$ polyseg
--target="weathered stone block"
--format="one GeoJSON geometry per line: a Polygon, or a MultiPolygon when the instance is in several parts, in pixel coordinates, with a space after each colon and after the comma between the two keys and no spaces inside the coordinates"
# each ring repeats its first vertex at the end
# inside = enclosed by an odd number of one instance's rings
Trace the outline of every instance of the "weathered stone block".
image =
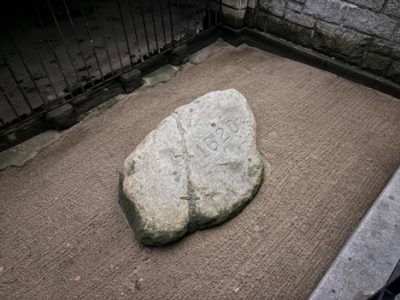
{"type": "Polygon", "coordinates": [[[183,64],[187,62],[189,58],[188,55],[188,48],[187,44],[183,44],[171,50],[169,54],[168,55],[168,60],[171,65],[178,66],[183,64]]]}
{"type": "Polygon", "coordinates": [[[301,12],[303,9],[304,5],[305,4],[294,1],[290,0],[287,0],[286,3],[286,8],[296,12],[301,12]]]}
{"type": "Polygon", "coordinates": [[[248,0],[248,4],[247,6],[248,8],[255,9],[257,6],[257,0],[248,0]]]}
{"type": "Polygon", "coordinates": [[[395,81],[399,83],[400,83],[400,61],[394,61],[388,73],[388,76],[395,81]]]}
{"type": "Polygon", "coordinates": [[[244,26],[245,20],[246,9],[237,10],[227,6],[223,5],[222,6],[222,10],[224,21],[224,23],[228,25],[236,28],[240,28],[244,26]]]}
{"type": "MultiPolygon", "coordinates": [[[[385,1],[386,0],[346,0],[349,2],[358,5],[359,7],[366,8],[370,9],[374,11],[379,11],[382,7],[385,1]]],[[[397,1],[399,0],[395,0],[393,1],[397,1]]]]}
{"type": "Polygon", "coordinates": [[[245,9],[247,7],[248,1],[249,0],[222,0],[222,4],[226,6],[228,6],[235,9],[245,9]]]}
{"type": "Polygon", "coordinates": [[[122,74],[119,78],[119,80],[126,93],[129,93],[141,86],[143,84],[142,79],[142,74],[140,70],[138,69],[134,69],[129,71],[122,74]]]}
{"type": "MultiPolygon", "coordinates": [[[[257,12],[257,28],[298,44],[309,47],[351,63],[356,64],[376,74],[386,75],[392,60],[400,60],[400,11],[400,1],[396,0],[286,0],[282,1],[276,0],[260,0],[257,12]],[[284,13],[282,17],[282,8],[284,13]]],[[[397,70],[396,65],[392,69],[397,70]]]]}
{"type": "Polygon", "coordinates": [[[312,42],[315,48],[331,55],[340,57],[347,61],[354,62],[363,57],[366,47],[370,42],[372,38],[366,35],[335,25],[322,22],[317,22],[314,36],[312,42]]]}
{"type": "Polygon", "coordinates": [[[190,232],[219,224],[236,215],[254,198],[263,179],[263,164],[256,146],[256,126],[253,114],[245,98],[237,90],[230,90],[211,92],[176,110],[161,122],[157,128],[151,132],[147,136],[125,160],[120,188],[120,203],[139,240],[145,245],[163,245],[176,240],[190,232]]]}
{"type": "Polygon", "coordinates": [[[375,35],[386,39],[390,39],[396,26],[397,22],[390,18],[385,15],[379,14],[374,13],[368,10],[362,9],[355,7],[350,7],[347,13],[346,17],[344,21],[344,25],[368,34],[375,35]]]}
{"type": "Polygon", "coordinates": [[[46,117],[46,121],[47,121],[49,126],[53,129],[59,130],[68,128],[70,127],[77,122],[77,115],[72,105],[68,103],[59,107],[48,112],[47,112],[46,117]]]}
{"type": "Polygon", "coordinates": [[[250,8],[247,8],[245,16],[245,25],[250,28],[252,28],[256,26],[257,11],[250,8]]]}
{"type": "Polygon", "coordinates": [[[383,12],[388,15],[391,16],[395,17],[400,18],[400,1],[398,0],[389,0],[383,12]]]}
{"type": "Polygon", "coordinates": [[[315,19],[313,17],[309,16],[287,9],[286,10],[285,15],[285,19],[286,19],[298,25],[303,26],[308,28],[312,28],[313,27],[315,23],[315,19]]]}
{"type": "Polygon", "coordinates": [[[285,1],[283,0],[259,0],[259,6],[260,10],[267,12],[268,12],[277,16],[283,17],[284,15],[285,1]]]}
{"type": "Polygon", "coordinates": [[[393,42],[381,39],[375,38],[372,42],[369,49],[370,51],[392,57],[394,59],[400,59],[400,44],[393,42]]]}
{"type": "Polygon", "coordinates": [[[262,12],[258,12],[259,16],[257,18],[257,26],[260,30],[274,34],[285,39],[304,46],[310,46],[312,40],[311,36],[312,32],[311,29],[300,26],[290,22],[284,19],[273,16],[262,12]]]}
{"type": "Polygon", "coordinates": [[[307,0],[304,10],[304,13],[315,17],[315,18],[323,20],[328,22],[333,23],[339,24],[340,23],[348,8],[348,5],[342,1],[338,0],[307,0]]]}
{"type": "Polygon", "coordinates": [[[378,54],[370,52],[367,52],[363,59],[361,66],[364,68],[374,72],[376,74],[380,75],[384,74],[389,67],[391,63],[392,60],[388,57],[378,54]]]}
{"type": "Polygon", "coordinates": [[[400,28],[398,28],[395,32],[393,36],[393,40],[398,43],[400,44],[400,28]]]}

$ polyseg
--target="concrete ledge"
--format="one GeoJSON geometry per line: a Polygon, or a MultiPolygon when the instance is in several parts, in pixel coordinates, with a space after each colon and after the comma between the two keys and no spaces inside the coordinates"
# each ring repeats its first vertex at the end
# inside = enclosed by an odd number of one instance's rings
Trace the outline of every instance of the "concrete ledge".
{"type": "Polygon", "coordinates": [[[399,168],[363,219],[360,224],[318,285],[312,294],[310,298],[314,300],[321,299],[364,299],[372,295],[386,283],[398,263],[400,255],[400,168],[399,168]]]}

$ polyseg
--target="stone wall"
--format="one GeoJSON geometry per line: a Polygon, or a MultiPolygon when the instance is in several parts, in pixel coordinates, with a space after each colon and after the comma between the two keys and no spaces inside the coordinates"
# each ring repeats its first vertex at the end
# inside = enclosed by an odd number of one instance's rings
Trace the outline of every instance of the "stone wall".
{"type": "Polygon", "coordinates": [[[270,33],[282,38],[340,59],[344,61],[360,67],[378,75],[389,78],[400,84],[400,0],[257,0],[223,0],[223,9],[231,8],[237,11],[244,11],[242,21],[231,25],[238,27],[245,25],[249,27],[256,27],[260,30],[270,33]]]}

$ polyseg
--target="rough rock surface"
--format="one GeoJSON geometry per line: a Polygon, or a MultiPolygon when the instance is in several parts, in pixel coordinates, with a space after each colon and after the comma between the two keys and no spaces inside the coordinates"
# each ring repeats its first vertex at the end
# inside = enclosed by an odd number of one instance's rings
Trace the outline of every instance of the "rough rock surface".
{"type": "Polygon", "coordinates": [[[244,97],[235,89],[211,92],[186,105],[179,108],[160,123],[158,127],[147,136],[128,157],[124,164],[120,202],[139,240],[145,245],[162,245],[178,239],[187,233],[223,222],[238,213],[256,194],[263,178],[263,165],[256,147],[256,126],[253,114],[244,97]]]}

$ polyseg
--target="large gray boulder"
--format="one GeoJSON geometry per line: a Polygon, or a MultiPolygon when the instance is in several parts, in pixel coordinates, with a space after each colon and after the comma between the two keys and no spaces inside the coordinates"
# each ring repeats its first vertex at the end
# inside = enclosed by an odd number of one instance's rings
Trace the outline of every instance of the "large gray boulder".
{"type": "Polygon", "coordinates": [[[256,126],[253,114],[245,98],[236,89],[211,92],[186,105],[179,108],[161,122],[158,127],[149,134],[125,160],[121,182],[120,203],[138,238],[144,245],[162,245],[178,239],[190,232],[218,224],[236,215],[256,194],[263,178],[263,165],[256,147],[256,126]]]}

